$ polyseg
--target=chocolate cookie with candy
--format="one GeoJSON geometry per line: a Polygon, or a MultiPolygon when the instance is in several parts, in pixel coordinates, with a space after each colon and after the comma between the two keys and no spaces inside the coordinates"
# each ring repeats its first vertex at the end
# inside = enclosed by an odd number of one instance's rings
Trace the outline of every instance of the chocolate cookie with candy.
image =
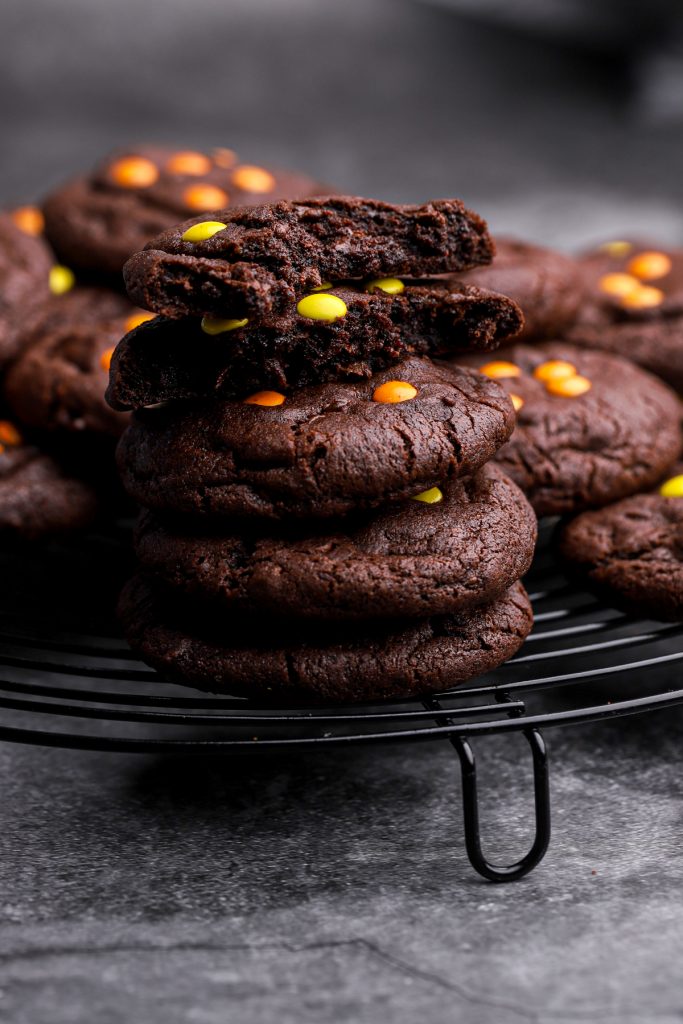
{"type": "Polygon", "coordinates": [[[18,536],[30,541],[85,528],[96,518],[99,509],[98,497],[89,484],[68,474],[55,460],[26,441],[13,422],[2,418],[0,422],[0,534],[18,536]]]}
{"type": "Polygon", "coordinates": [[[285,313],[310,291],[351,278],[369,279],[390,276],[425,276],[468,269],[491,261],[494,247],[483,219],[466,209],[459,200],[439,200],[419,206],[395,205],[374,200],[340,196],[278,203],[237,210],[223,209],[208,218],[188,220],[152,240],[124,266],[124,276],[130,297],[141,306],[172,317],[187,315],[237,319],[285,313]]]}
{"type": "Polygon", "coordinates": [[[58,287],[61,268],[54,268],[54,259],[40,232],[42,221],[36,218],[32,222],[28,212],[30,208],[26,207],[11,213],[0,211],[0,367],[6,365],[18,352],[17,326],[33,306],[50,297],[50,286],[58,287]]]}
{"type": "Polygon", "coordinates": [[[498,452],[496,458],[527,495],[538,516],[568,514],[593,506],[601,506],[653,485],[680,454],[682,439],[680,425],[681,407],[677,396],[655,377],[625,359],[559,342],[551,342],[535,345],[516,344],[499,351],[493,361],[484,356],[466,356],[458,363],[478,368],[479,372],[505,386],[516,409],[517,422],[510,442],[498,452]]]}
{"type": "Polygon", "coordinates": [[[130,647],[166,678],[213,692],[226,692],[270,701],[345,702],[407,697],[450,688],[498,666],[518,650],[532,626],[531,604],[520,582],[491,604],[454,616],[437,616],[415,622],[318,626],[312,636],[310,622],[298,628],[256,616],[208,615],[204,608],[194,608],[139,576],[124,587],[118,609],[130,647]]]}
{"type": "Polygon", "coordinates": [[[136,412],[118,447],[118,464],[124,486],[135,500],[151,509],[189,514],[203,519],[234,517],[269,520],[336,516],[400,500],[480,468],[510,436],[515,420],[512,404],[502,388],[482,374],[413,357],[362,382],[325,384],[284,393],[268,390],[245,396],[240,402],[217,399],[178,403],[136,412]]]}
{"type": "Polygon", "coordinates": [[[683,392],[683,250],[624,240],[613,240],[584,254],[580,261],[587,295],[576,323],[565,335],[572,343],[628,357],[683,392]]]}
{"type": "Polygon", "coordinates": [[[633,496],[599,510],[583,513],[565,527],[560,537],[560,550],[572,568],[579,570],[610,599],[642,616],[675,621],[683,620],[683,465],[679,464],[668,479],[652,492],[633,496]]]}
{"type": "Polygon", "coordinates": [[[459,283],[453,279],[415,282],[386,277],[358,286],[348,284],[305,295],[286,315],[270,316],[252,326],[248,320],[199,318],[157,319],[142,324],[120,342],[113,356],[107,399],[114,409],[138,408],[167,400],[217,396],[228,398],[263,388],[282,390],[336,380],[363,379],[412,354],[423,355],[495,347],[522,327],[522,313],[511,299],[459,283]]]}
{"type": "Polygon", "coordinates": [[[102,435],[117,439],[125,427],[128,417],[111,409],[103,399],[112,352],[123,331],[130,329],[151,315],[135,308],[124,296],[105,288],[76,285],[63,294],[54,296],[27,316],[24,328],[18,335],[18,344],[21,354],[8,370],[4,383],[5,398],[13,413],[22,424],[53,437],[72,435],[102,435]]]}
{"type": "Polygon", "coordinates": [[[582,301],[582,278],[578,264],[572,257],[554,250],[514,239],[496,237],[496,253],[491,266],[477,268],[460,276],[463,282],[507,295],[519,305],[524,315],[524,326],[517,340],[543,340],[557,336],[572,325],[582,301]]]}
{"type": "Polygon", "coordinates": [[[119,151],[108,156],[88,175],[78,177],[49,195],[43,205],[47,236],[57,252],[71,266],[94,272],[118,275],[128,257],[143,247],[148,240],[177,222],[210,210],[245,206],[286,198],[298,198],[329,191],[304,174],[269,169],[240,162],[233,151],[221,147],[206,152],[179,150],[170,147],[145,146],[119,151]]]}
{"type": "Polygon", "coordinates": [[[534,550],[537,529],[536,516],[521,492],[500,468],[490,463],[473,476],[454,480],[416,495],[400,506],[350,518],[321,531],[282,529],[265,534],[254,530],[199,533],[195,527],[145,512],[136,531],[136,553],[143,570],[176,591],[229,613],[279,616],[336,621],[388,618],[421,618],[444,614],[455,614],[495,600],[529,569],[534,550]]]}

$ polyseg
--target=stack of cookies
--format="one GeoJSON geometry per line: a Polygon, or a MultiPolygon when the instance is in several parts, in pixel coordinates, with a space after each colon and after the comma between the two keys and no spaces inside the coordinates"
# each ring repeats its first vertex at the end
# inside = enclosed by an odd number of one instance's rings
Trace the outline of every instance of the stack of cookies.
{"type": "Polygon", "coordinates": [[[523,326],[518,305],[501,295],[459,283],[453,274],[490,261],[494,249],[484,223],[455,199],[409,208],[341,196],[223,211],[164,232],[127,263],[124,273],[132,300],[161,314],[123,337],[112,359],[108,400],[118,410],[135,410],[117,451],[120,471],[126,490],[144,507],[135,538],[142,573],[125,587],[119,608],[131,646],[169,678],[205,689],[276,699],[357,700],[397,697],[444,689],[494,667],[517,651],[531,627],[531,609],[520,580],[531,562],[536,534],[536,518],[518,487],[490,460],[511,435],[515,420],[514,406],[499,384],[478,372],[434,362],[428,357],[495,346],[523,326]]]}

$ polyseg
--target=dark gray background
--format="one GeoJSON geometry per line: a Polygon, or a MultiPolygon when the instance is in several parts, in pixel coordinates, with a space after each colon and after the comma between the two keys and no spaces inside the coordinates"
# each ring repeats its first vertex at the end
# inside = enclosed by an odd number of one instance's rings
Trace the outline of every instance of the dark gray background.
{"type": "MultiPolygon", "coordinates": [[[[680,714],[667,714],[551,736],[555,836],[548,858],[531,878],[513,887],[488,887],[470,873],[462,849],[456,764],[446,744],[233,762],[121,757],[0,745],[0,1020],[14,1024],[226,1024],[323,1024],[340,1021],[364,1024],[509,1024],[564,1021],[674,1024],[683,1018],[681,887],[680,714]]],[[[186,146],[229,145],[250,161],[300,166],[347,190],[409,201],[457,193],[490,218],[494,226],[571,246],[594,237],[640,231],[669,239],[683,238],[680,203],[683,191],[675,32],[643,36],[636,4],[588,5],[607,19],[596,26],[580,2],[458,3],[450,9],[386,0],[164,0],[18,0],[2,6],[0,93],[2,100],[2,195],[6,202],[32,199],[115,144],[155,138],[186,146]]],[[[492,853],[523,849],[529,794],[517,779],[522,748],[513,740],[485,744],[492,853]]]]}

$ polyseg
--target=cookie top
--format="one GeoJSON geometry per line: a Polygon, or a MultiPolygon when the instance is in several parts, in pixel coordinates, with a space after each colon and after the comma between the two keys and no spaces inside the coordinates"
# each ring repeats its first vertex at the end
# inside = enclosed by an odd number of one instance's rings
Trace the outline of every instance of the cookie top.
{"type": "Polygon", "coordinates": [[[325,384],[296,390],[289,394],[265,391],[239,401],[213,400],[179,403],[136,412],[119,444],[117,458],[124,487],[142,506],[194,515],[200,518],[236,516],[275,520],[296,517],[330,517],[406,498],[462,474],[472,473],[491,458],[512,433],[515,413],[507,395],[496,383],[483,375],[413,357],[362,382],[325,384]]]}
{"type": "Polygon", "coordinates": [[[49,297],[50,271],[54,263],[54,258],[41,236],[23,229],[12,214],[0,211],[0,368],[15,356],[18,350],[16,323],[31,308],[49,297]]]}
{"type": "Polygon", "coordinates": [[[208,534],[144,512],[136,530],[136,553],[144,571],[191,597],[223,604],[227,612],[333,620],[423,617],[455,613],[493,600],[528,570],[533,555],[537,527],[535,514],[519,489],[498,467],[490,463],[473,476],[449,482],[399,506],[345,520],[330,531],[291,530],[268,533],[243,532],[208,534]]]}
{"type": "Polygon", "coordinates": [[[616,602],[643,616],[675,621],[683,619],[683,463],[671,469],[672,475],[651,493],[635,495],[601,509],[583,513],[565,527],[560,538],[560,550],[571,566],[581,570],[616,602]]]}
{"type": "Polygon", "coordinates": [[[161,234],[127,262],[123,274],[131,298],[140,305],[168,316],[195,315],[232,318],[257,317],[284,312],[312,290],[330,282],[401,275],[420,277],[461,270],[490,262],[494,249],[484,221],[457,200],[439,200],[419,206],[397,205],[354,197],[334,197],[284,202],[237,210],[223,209],[208,217],[191,219],[161,234]]]}
{"type": "Polygon", "coordinates": [[[179,221],[217,208],[246,206],[286,198],[297,198],[329,191],[304,174],[269,169],[240,163],[234,151],[218,148],[210,152],[182,151],[170,147],[145,146],[120,150],[109,155],[88,175],[77,177],[49,195],[43,205],[47,236],[58,253],[70,265],[87,270],[118,275],[129,256],[143,247],[148,240],[179,221]]]}
{"type": "Polygon", "coordinates": [[[234,397],[247,391],[267,388],[280,390],[337,380],[363,379],[409,355],[440,354],[453,351],[496,347],[501,340],[517,333],[523,323],[520,309],[508,298],[460,284],[454,279],[415,283],[386,279],[365,289],[346,284],[319,294],[343,302],[342,316],[330,321],[301,314],[294,306],[286,315],[270,316],[253,326],[243,321],[188,318],[175,319],[159,318],[143,324],[120,341],[112,361],[107,399],[115,409],[138,408],[167,400],[213,396],[234,397]]]}
{"type": "Polygon", "coordinates": [[[519,582],[492,604],[454,616],[434,617],[413,623],[378,623],[364,627],[318,626],[313,636],[308,623],[300,630],[255,618],[208,614],[178,603],[140,576],[125,586],[118,606],[128,643],[142,658],[169,679],[208,691],[238,694],[267,701],[347,702],[406,697],[447,689],[498,666],[518,650],[532,626],[532,611],[525,591],[519,582]]]}
{"type": "Polygon", "coordinates": [[[463,282],[507,295],[519,305],[524,315],[524,326],[517,340],[541,340],[556,337],[572,324],[583,298],[581,273],[576,260],[563,253],[515,239],[495,237],[496,253],[491,266],[478,268],[462,275],[463,282]]]}
{"type": "Polygon", "coordinates": [[[77,286],[66,294],[53,297],[30,316],[19,336],[21,354],[8,370],[4,383],[5,398],[14,414],[23,424],[44,432],[101,434],[118,437],[126,425],[127,417],[112,410],[103,399],[112,352],[123,331],[132,326],[147,314],[137,309],[123,296],[106,288],[77,286]]]}
{"type": "Polygon", "coordinates": [[[564,334],[572,343],[625,356],[664,379],[679,391],[683,393],[683,250],[663,247],[650,243],[615,239],[584,254],[580,261],[587,296],[574,326],[564,334]]]}
{"type": "Polygon", "coordinates": [[[0,533],[10,534],[31,540],[84,528],[94,520],[98,512],[98,497],[90,485],[67,474],[53,458],[25,442],[17,427],[10,420],[0,419],[0,533]]]}
{"type": "Polygon", "coordinates": [[[563,342],[550,342],[532,346],[517,344],[498,351],[493,360],[481,355],[462,358],[467,366],[477,366],[505,387],[517,407],[517,424],[510,442],[497,454],[497,459],[527,495],[538,515],[566,514],[593,506],[600,506],[654,484],[678,456],[681,448],[680,404],[675,394],[658,380],[625,359],[572,346],[563,342]]]}

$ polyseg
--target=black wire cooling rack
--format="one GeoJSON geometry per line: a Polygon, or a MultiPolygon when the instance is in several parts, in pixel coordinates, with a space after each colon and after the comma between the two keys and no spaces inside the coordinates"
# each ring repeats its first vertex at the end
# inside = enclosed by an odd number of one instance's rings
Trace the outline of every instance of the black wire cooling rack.
{"type": "Polygon", "coordinates": [[[466,686],[420,699],[322,708],[269,707],[236,697],[203,695],[168,683],[134,657],[117,633],[112,609],[121,583],[132,569],[126,524],[120,524],[110,533],[90,536],[70,545],[6,552],[0,556],[4,585],[0,608],[0,740],[102,751],[235,754],[348,744],[448,740],[461,762],[466,850],[474,869],[491,881],[516,880],[531,871],[544,856],[550,839],[550,804],[547,751],[540,728],[573,725],[670,706],[683,701],[676,668],[683,656],[683,626],[638,620],[605,605],[567,580],[557,568],[549,544],[542,545],[526,582],[534,604],[535,627],[520,653],[506,665],[466,686]],[[477,771],[472,742],[478,735],[521,731],[531,749],[535,796],[535,835],[530,851],[515,864],[492,865],[483,853],[479,825],[477,771]]]}

